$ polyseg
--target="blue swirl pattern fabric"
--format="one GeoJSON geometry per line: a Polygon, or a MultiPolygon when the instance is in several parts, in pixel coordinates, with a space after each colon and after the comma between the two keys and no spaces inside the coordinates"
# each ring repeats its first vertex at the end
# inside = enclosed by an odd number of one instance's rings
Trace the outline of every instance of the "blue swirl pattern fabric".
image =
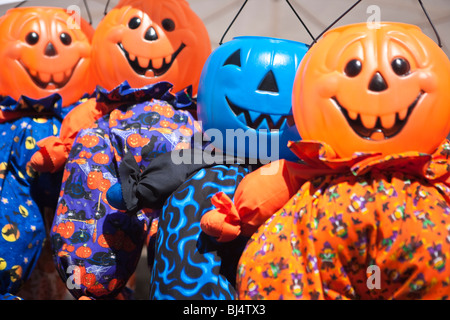
{"type": "Polygon", "coordinates": [[[155,300],[190,299],[213,300],[232,300],[236,298],[234,287],[235,283],[237,263],[248,239],[244,237],[239,237],[231,242],[221,243],[202,232],[200,225],[201,216],[212,209],[211,198],[216,192],[222,191],[232,198],[239,183],[250,170],[248,166],[237,164],[228,164],[204,168],[196,172],[181,185],[167,200],[162,209],[155,241],[155,251],[152,269],[150,288],[150,298],[155,300]]]}

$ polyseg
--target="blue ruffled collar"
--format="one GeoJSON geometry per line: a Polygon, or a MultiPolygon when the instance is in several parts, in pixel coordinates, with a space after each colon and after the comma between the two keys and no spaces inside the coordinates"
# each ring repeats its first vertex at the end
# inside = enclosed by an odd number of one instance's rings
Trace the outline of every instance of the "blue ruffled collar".
{"type": "Polygon", "coordinates": [[[84,101],[89,98],[89,94],[86,94],[75,103],[69,106],[63,106],[63,101],[61,96],[57,93],[56,93],[40,99],[33,99],[29,97],[25,96],[21,96],[18,100],[16,100],[9,96],[0,97],[0,107],[1,111],[6,112],[34,112],[38,114],[52,114],[62,119],[76,106],[84,101]]]}
{"type": "Polygon", "coordinates": [[[113,89],[109,91],[98,85],[95,92],[96,99],[98,102],[111,103],[115,103],[119,102],[125,104],[130,103],[134,104],[155,99],[167,101],[169,103],[176,109],[188,109],[195,108],[196,102],[192,95],[192,87],[190,86],[174,94],[172,91],[173,86],[171,83],[164,81],[137,88],[131,87],[127,81],[125,81],[113,89]]]}

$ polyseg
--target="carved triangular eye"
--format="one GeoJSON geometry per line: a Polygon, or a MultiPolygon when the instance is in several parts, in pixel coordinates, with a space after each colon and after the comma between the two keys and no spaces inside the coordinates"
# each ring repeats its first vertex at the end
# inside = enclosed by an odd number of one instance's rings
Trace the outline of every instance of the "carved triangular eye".
{"type": "Polygon", "coordinates": [[[241,67],[241,62],[240,55],[241,51],[239,48],[238,50],[234,52],[234,53],[230,55],[224,63],[223,66],[228,65],[235,65],[241,67]]]}
{"type": "Polygon", "coordinates": [[[259,91],[266,91],[278,93],[279,91],[276,80],[274,74],[272,70],[270,70],[264,77],[258,88],[259,91]]]}

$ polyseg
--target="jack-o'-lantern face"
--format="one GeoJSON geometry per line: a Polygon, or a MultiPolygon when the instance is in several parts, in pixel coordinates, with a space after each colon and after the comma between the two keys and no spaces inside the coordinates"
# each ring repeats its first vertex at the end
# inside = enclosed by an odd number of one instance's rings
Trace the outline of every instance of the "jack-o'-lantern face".
{"type": "Polygon", "coordinates": [[[297,74],[293,92],[294,115],[300,134],[303,138],[322,141],[330,145],[340,157],[347,157],[356,152],[379,152],[386,155],[394,153],[412,151],[432,153],[446,136],[450,127],[450,62],[442,50],[416,26],[398,23],[381,23],[380,28],[370,28],[364,23],[340,27],[330,31],[310,49],[302,63],[297,74]]]}
{"type": "Polygon", "coordinates": [[[235,38],[217,48],[210,56],[205,64],[200,81],[198,97],[198,118],[202,123],[204,131],[219,130],[222,134],[222,139],[213,142],[217,148],[231,154],[242,157],[266,160],[267,156],[273,157],[272,152],[265,152],[274,149],[271,144],[278,140],[278,157],[283,158],[295,158],[294,154],[287,148],[288,141],[300,139],[293,117],[291,99],[294,79],[299,65],[308,49],[307,45],[294,41],[265,37],[244,36],[235,38]],[[243,131],[248,138],[248,143],[237,138],[235,143],[232,136],[227,137],[229,130],[243,131]]]}
{"type": "Polygon", "coordinates": [[[95,89],[95,84],[90,73],[90,59],[91,49],[90,38],[94,32],[92,27],[80,18],[81,26],[77,25],[77,20],[70,16],[62,8],[31,7],[10,9],[0,20],[0,58],[2,62],[2,75],[0,79],[0,95],[8,95],[17,100],[22,95],[35,99],[39,99],[58,92],[62,97],[64,107],[78,101],[85,93],[90,93],[95,89]]]}
{"type": "Polygon", "coordinates": [[[194,95],[197,90],[198,82],[203,65],[211,51],[210,41],[206,28],[201,20],[190,8],[188,3],[184,0],[121,0],[117,6],[110,11],[98,25],[93,41],[94,52],[93,57],[99,84],[109,90],[126,80],[133,87],[139,87],[161,81],[167,81],[174,85],[174,91],[178,91],[192,84],[194,95]]]}

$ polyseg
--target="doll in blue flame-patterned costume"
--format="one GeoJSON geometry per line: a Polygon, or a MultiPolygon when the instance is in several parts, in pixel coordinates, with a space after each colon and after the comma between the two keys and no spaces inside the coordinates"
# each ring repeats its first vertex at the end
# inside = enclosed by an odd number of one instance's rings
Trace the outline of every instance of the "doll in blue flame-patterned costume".
{"type": "MultiPolygon", "coordinates": [[[[236,145],[235,149],[226,148],[227,140],[220,144],[218,139],[205,148],[177,151],[159,156],[141,173],[131,155],[126,155],[121,165],[119,183],[108,192],[112,204],[125,209],[131,214],[141,208],[161,208],[157,233],[155,239],[155,254],[152,260],[150,291],[150,299],[202,299],[206,300],[235,299],[235,279],[237,263],[248,237],[241,235],[227,242],[219,242],[201,231],[200,222],[202,215],[212,209],[211,196],[221,191],[232,198],[237,187],[244,177],[263,162],[271,159],[266,150],[246,145],[236,145]],[[214,157],[216,163],[206,160],[208,156],[214,157]]],[[[307,50],[307,46],[297,42],[261,37],[239,37],[222,45],[212,53],[204,68],[200,82],[198,98],[198,118],[202,125],[205,136],[215,133],[226,137],[226,129],[240,129],[258,143],[279,142],[280,150],[273,147],[283,158],[291,156],[286,147],[287,141],[300,139],[293,123],[290,98],[293,81],[298,64],[307,50]]]]}

